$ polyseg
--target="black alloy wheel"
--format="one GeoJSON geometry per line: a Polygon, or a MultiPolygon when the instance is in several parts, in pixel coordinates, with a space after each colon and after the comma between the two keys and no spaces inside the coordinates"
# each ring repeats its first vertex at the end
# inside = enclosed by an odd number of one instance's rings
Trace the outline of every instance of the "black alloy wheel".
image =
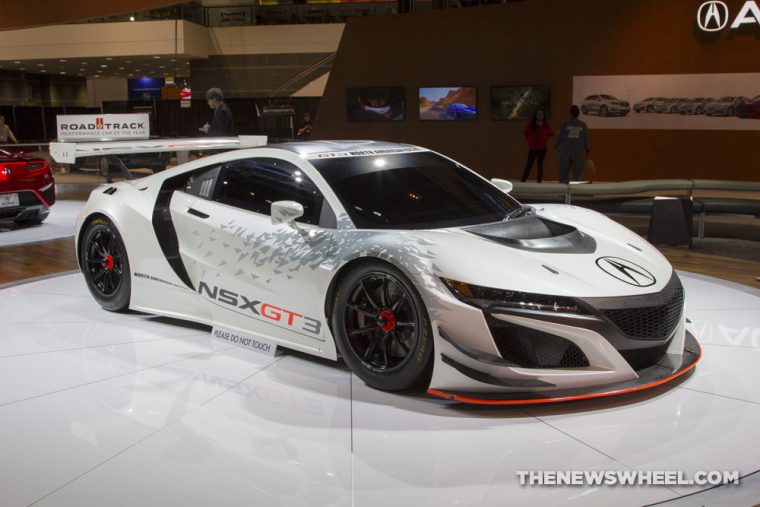
{"type": "Polygon", "coordinates": [[[600,115],[604,117],[608,116],[608,109],[606,106],[602,106],[600,109],[600,115]]]}
{"type": "Polygon", "coordinates": [[[415,387],[428,379],[432,364],[432,352],[433,346],[429,320],[423,304],[415,288],[402,273],[392,267],[374,263],[361,266],[342,279],[337,291],[333,316],[333,327],[339,351],[350,368],[369,385],[378,389],[393,391],[415,387]]]}
{"type": "Polygon", "coordinates": [[[131,287],[129,265],[125,247],[118,230],[106,219],[99,218],[88,224],[80,250],[80,265],[85,277],[89,290],[102,307],[111,311],[121,311],[127,309],[130,301],[131,287]]]}

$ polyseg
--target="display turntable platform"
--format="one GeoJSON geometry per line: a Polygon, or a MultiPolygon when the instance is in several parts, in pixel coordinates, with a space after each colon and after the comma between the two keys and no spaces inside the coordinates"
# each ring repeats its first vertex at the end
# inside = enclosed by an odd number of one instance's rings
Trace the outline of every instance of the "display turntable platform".
{"type": "Polygon", "coordinates": [[[8,246],[39,242],[68,237],[73,237],[75,233],[75,224],[77,216],[84,208],[86,202],[62,200],[56,202],[50,209],[50,215],[43,223],[35,226],[29,226],[17,227],[5,224],[0,225],[0,246],[8,246]]]}
{"type": "Polygon", "coordinates": [[[618,397],[540,406],[483,408],[418,396],[382,393],[369,388],[338,364],[290,353],[273,358],[213,341],[207,327],[140,314],[114,314],[101,310],[90,296],[79,273],[0,288],[0,503],[4,505],[74,505],[377,506],[632,505],[755,505],[760,495],[760,422],[760,291],[683,272],[691,330],[703,347],[703,358],[693,372],[665,386],[618,397]],[[520,486],[516,472],[537,470],[680,470],[688,477],[696,471],[737,470],[742,478],[740,485],[727,485],[704,491],[708,486],[520,486]]]}

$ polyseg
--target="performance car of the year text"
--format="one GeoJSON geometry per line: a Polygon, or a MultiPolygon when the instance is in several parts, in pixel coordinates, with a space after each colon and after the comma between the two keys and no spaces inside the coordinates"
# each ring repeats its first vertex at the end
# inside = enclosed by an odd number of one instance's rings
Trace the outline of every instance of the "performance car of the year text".
{"type": "Polygon", "coordinates": [[[79,262],[92,295],[104,308],[115,311],[131,309],[205,323],[225,332],[254,337],[258,347],[281,347],[344,362],[370,386],[384,390],[424,389],[431,395],[471,403],[507,404],[536,403],[612,395],[658,385],[691,370],[701,356],[700,346],[686,328],[683,286],[669,262],[644,239],[600,214],[581,207],[553,204],[524,206],[508,194],[512,184],[503,180],[488,180],[443,155],[416,146],[365,141],[313,142],[264,146],[221,153],[140,179],[96,188],[78,220],[76,242],[79,262]]]}

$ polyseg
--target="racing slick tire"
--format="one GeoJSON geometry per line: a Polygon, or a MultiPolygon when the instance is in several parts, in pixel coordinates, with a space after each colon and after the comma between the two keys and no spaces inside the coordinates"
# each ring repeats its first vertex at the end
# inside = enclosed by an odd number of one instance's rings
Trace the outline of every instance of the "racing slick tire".
{"type": "Polygon", "coordinates": [[[371,262],[359,266],[347,273],[338,283],[334,301],[331,323],[338,350],[351,370],[369,386],[383,391],[396,391],[428,386],[433,364],[433,338],[430,320],[423,302],[415,287],[401,271],[385,263],[371,262]]]}
{"type": "Polygon", "coordinates": [[[79,263],[89,290],[98,303],[106,310],[118,312],[128,309],[131,295],[131,283],[129,261],[124,243],[118,230],[112,222],[103,216],[90,221],[85,230],[79,251],[79,263]]]}

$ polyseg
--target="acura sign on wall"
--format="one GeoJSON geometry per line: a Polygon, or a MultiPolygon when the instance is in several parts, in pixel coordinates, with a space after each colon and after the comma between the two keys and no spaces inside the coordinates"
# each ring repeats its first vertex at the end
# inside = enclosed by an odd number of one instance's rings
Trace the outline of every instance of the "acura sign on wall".
{"type": "Polygon", "coordinates": [[[698,9],[697,14],[697,24],[702,31],[709,32],[716,32],[724,29],[730,24],[730,29],[738,29],[748,25],[754,25],[760,29],[760,7],[756,0],[750,0],[746,1],[735,15],[731,13],[728,6],[725,2],[712,0],[702,3],[698,9]]]}
{"type": "Polygon", "coordinates": [[[63,142],[106,140],[149,139],[149,116],[146,112],[137,114],[111,114],[89,115],[57,115],[57,125],[58,141],[63,142]]]}

